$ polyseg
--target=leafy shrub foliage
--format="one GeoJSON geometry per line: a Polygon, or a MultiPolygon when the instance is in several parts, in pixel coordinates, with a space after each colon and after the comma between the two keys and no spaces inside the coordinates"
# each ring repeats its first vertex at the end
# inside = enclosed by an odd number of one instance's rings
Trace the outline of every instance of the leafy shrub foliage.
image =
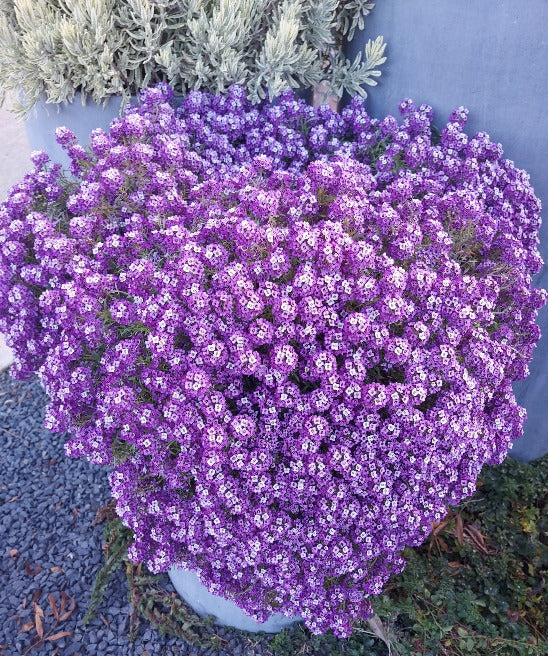
{"type": "Polygon", "coordinates": [[[142,88],[161,81],[169,82],[179,94],[195,88],[223,93],[233,82],[245,85],[254,102],[267,96],[273,98],[289,87],[308,87],[325,78],[334,92],[367,95],[363,85],[375,86],[384,58],[385,46],[381,37],[367,43],[364,62],[361,54],[352,62],[343,57],[340,46],[343,38],[352,39],[356,28],[363,28],[364,19],[375,4],[366,0],[1,0],[0,5],[0,90],[14,90],[24,113],[43,95],[51,103],[71,101],[77,91],[99,102],[114,94],[122,94],[126,100],[142,88]]]}

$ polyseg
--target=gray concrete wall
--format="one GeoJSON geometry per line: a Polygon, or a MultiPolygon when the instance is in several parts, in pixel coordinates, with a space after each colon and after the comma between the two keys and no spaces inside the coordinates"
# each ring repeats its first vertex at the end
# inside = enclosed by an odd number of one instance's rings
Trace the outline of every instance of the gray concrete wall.
{"type": "MultiPolygon", "coordinates": [[[[507,157],[530,173],[533,185],[544,206],[544,223],[541,233],[541,250],[544,260],[548,262],[548,0],[396,0],[377,0],[377,5],[367,20],[365,34],[360,34],[348,48],[348,55],[352,57],[364,46],[367,39],[382,34],[387,42],[387,60],[377,87],[371,88],[368,105],[371,114],[378,117],[391,113],[397,115],[398,102],[408,96],[418,103],[429,103],[434,107],[438,125],[442,125],[453,108],[463,105],[470,109],[469,133],[483,130],[502,143],[507,157]]],[[[535,459],[548,451],[548,309],[544,308],[539,315],[539,322],[544,335],[536,349],[529,379],[516,385],[517,398],[528,411],[525,436],[516,442],[512,454],[521,459],[535,459]]],[[[547,266],[535,279],[536,286],[548,288],[547,266]]]]}
{"type": "Polygon", "coordinates": [[[21,180],[25,173],[33,167],[30,159],[30,151],[23,121],[17,120],[7,107],[1,107],[0,112],[0,200],[4,200],[10,187],[21,180]]]}

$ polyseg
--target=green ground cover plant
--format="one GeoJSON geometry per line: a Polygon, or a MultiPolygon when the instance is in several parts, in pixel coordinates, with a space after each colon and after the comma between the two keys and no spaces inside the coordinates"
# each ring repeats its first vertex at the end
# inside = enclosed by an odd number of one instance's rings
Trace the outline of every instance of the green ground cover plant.
{"type": "MultiPolygon", "coordinates": [[[[316,637],[299,625],[274,636],[255,636],[239,632],[244,640],[260,645],[264,653],[276,656],[327,656],[482,656],[497,654],[501,656],[541,656],[547,653],[547,612],[548,521],[545,510],[548,499],[548,455],[533,463],[520,463],[509,458],[500,467],[486,467],[479,481],[476,495],[449,511],[445,519],[434,526],[429,540],[419,549],[406,551],[407,567],[403,573],[395,577],[375,603],[375,621],[358,625],[349,639],[339,640],[329,633],[316,637]]],[[[150,621],[159,631],[172,633],[194,644],[223,647],[214,626],[208,619],[199,618],[175,595],[160,585],[165,577],[149,575],[144,567],[128,561],[124,553],[132,537],[115,517],[112,507],[98,519],[108,518],[105,533],[105,565],[98,575],[90,607],[90,614],[100,608],[102,596],[108,593],[108,579],[118,566],[124,566],[127,575],[129,595],[133,608],[129,630],[135,633],[141,620],[150,621]]]]}

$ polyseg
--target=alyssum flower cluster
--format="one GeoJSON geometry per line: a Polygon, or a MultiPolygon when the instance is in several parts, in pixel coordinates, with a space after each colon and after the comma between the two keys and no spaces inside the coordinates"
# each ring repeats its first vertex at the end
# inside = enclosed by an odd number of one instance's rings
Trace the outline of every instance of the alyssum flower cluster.
{"type": "Polygon", "coordinates": [[[483,463],[499,463],[521,431],[525,413],[516,403],[510,383],[527,375],[527,364],[540,333],[534,319],[546,296],[531,286],[531,276],[542,264],[536,248],[540,206],[523,171],[517,170],[485,134],[465,136],[466,111],[456,110],[438,138],[433,137],[431,107],[402,103],[403,122],[370,119],[359,99],[338,114],[324,108],[314,110],[286,93],[276,105],[251,106],[238,86],[222,97],[191,92],[177,112],[169,105],[169,90],[162,86],[144,93],[141,105],[113,123],[109,132],[94,131],[88,152],[64,129],[57,136],[72,156],[72,178],[67,178],[41,154],[34,154],[35,170],[14,187],[0,211],[0,328],[18,353],[14,373],[22,377],[37,370],[51,400],[45,423],[54,431],[71,431],[66,453],[112,467],[110,482],[120,518],[136,535],[129,556],[160,572],[175,563],[196,571],[210,591],[229,597],[260,622],[275,611],[300,615],[312,632],[350,633],[352,620],[370,615],[370,599],[403,564],[401,549],[422,543],[446,507],[471,494],[483,463]]]}

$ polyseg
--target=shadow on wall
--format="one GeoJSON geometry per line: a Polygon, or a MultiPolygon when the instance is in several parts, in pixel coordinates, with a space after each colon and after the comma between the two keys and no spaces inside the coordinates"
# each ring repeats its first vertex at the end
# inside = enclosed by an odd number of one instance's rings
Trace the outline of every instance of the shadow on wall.
{"type": "MultiPolygon", "coordinates": [[[[501,142],[507,157],[529,172],[537,194],[548,209],[548,177],[546,173],[546,155],[548,148],[548,0],[528,0],[525,4],[512,0],[462,0],[456,4],[453,0],[422,0],[418,2],[401,2],[394,0],[379,0],[366,23],[366,34],[358,34],[348,48],[348,56],[353,58],[369,38],[382,33],[387,44],[388,59],[378,86],[373,89],[367,101],[370,114],[377,117],[389,114],[398,115],[398,103],[408,96],[418,104],[427,103],[434,107],[437,126],[442,126],[453,109],[461,105],[468,107],[471,115],[466,130],[471,134],[481,130],[489,133],[493,140],[501,142]]],[[[528,411],[524,437],[516,442],[511,455],[524,460],[532,460],[548,452],[548,419],[545,414],[548,404],[548,307],[539,313],[539,323],[544,336],[537,346],[528,379],[515,385],[517,399],[528,411]]],[[[544,260],[548,262],[548,222],[545,208],[540,250],[544,260]]],[[[534,278],[537,286],[548,288],[547,266],[534,278]]]]}
{"type": "Polygon", "coordinates": [[[0,109],[0,200],[4,200],[10,187],[21,180],[26,172],[31,169],[30,152],[24,123],[18,119],[10,112],[7,104],[0,109]]]}

